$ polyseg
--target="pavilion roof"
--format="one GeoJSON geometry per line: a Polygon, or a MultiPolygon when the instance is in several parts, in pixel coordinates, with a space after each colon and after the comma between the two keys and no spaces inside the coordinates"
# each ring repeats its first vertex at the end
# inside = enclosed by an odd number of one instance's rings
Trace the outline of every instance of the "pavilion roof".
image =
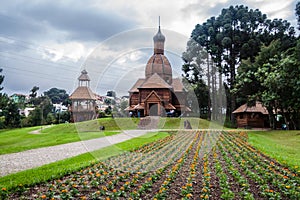
{"type": "Polygon", "coordinates": [[[96,100],[96,96],[89,87],[84,86],[81,86],[77,87],[75,91],[71,94],[70,99],[87,100],[96,100]]]}
{"type": "Polygon", "coordinates": [[[238,108],[234,111],[233,112],[233,113],[237,113],[250,112],[250,113],[253,112],[259,112],[263,114],[266,114],[267,116],[268,112],[267,109],[263,106],[261,102],[256,101],[255,105],[253,106],[249,106],[246,104],[244,104],[238,108]]]}

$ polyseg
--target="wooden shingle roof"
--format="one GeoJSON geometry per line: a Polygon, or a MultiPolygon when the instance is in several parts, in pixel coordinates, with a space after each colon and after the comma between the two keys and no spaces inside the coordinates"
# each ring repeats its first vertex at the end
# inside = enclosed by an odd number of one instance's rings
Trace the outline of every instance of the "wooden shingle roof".
{"type": "Polygon", "coordinates": [[[130,88],[129,92],[139,92],[138,87],[139,87],[144,83],[145,79],[139,78],[141,79],[138,79],[131,89],[130,88]]]}
{"type": "Polygon", "coordinates": [[[156,73],[155,73],[149,78],[139,87],[137,88],[172,88],[172,86],[171,86],[165,81],[156,73]]]}
{"type": "Polygon", "coordinates": [[[96,100],[96,96],[95,95],[91,90],[89,87],[84,86],[80,86],[71,94],[70,99],[85,100],[96,100]]]}
{"type": "Polygon", "coordinates": [[[81,73],[81,74],[78,78],[79,81],[90,81],[90,79],[88,75],[86,74],[88,74],[86,70],[83,70],[81,73]]]}
{"type": "Polygon", "coordinates": [[[263,114],[266,114],[267,116],[268,112],[267,109],[263,106],[261,102],[256,101],[256,102],[255,106],[249,106],[246,104],[243,105],[238,108],[234,111],[232,112],[235,113],[251,112],[259,112],[263,114]]]}
{"type": "Polygon", "coordinates": [[[184,88],[184,87],[182,83],[180,78],[174,78],[172,81],[172,85],[174,92],[181,92],[185,91],[184,88]]]}

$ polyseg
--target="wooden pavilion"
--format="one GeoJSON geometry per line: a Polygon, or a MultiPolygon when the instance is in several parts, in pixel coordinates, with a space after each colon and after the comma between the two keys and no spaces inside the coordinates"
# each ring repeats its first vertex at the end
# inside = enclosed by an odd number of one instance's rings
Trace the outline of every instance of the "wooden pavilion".
{"type": "Polygon", "coordinates": [[[263,106],[261,102],[256,101],[255,105],[253,106],[249,106],[246,104],[243,105],[236,109],[233,113],[235,115],[237,123],[237,127],[240,128],[269,128],[269,122],[268,113],[267,109],[263,106]]]}
{"type": "Polygon", "coordinates": [[[71,94],[70,98],[72,102],[71,110],[73,122],[77,122],[91,120],[95,118],[96,118],[96,97],[95,95],[90,88],[90,79],[86,70],[83,70],[78,78],[79,84],[75,91],[71,94]]]}

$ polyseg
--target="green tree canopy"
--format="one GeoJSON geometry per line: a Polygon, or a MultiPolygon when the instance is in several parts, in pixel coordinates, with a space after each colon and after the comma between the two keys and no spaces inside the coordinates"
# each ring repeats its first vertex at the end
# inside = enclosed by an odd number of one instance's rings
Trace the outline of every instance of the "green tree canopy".
{"type": "Polygon", "coordinates": [[[293,129],[299,129],[300,127],[299,117],[300,105],[299,101],[300,97],[300,59],[299,55],[300,49],[300,40],[297,41],[297,45],[285,51],[281,50],[282,43],[278,40],[273,42],[267,46],[263,46],[261,51],[254,63],[248,61],[244,61],[239,69],[239,74],[237,77],[237,83],[234,92],[242,96],[244,96],[249,100],[260,100],[267,107],[270,115],[271,127],[275,128],[274,117],[274,112],[279,112],[283,115],[286,122],[293,129]]]}
{"type": "Polygon", "coordinates": [[[198,23],[192,33],[191,37],[202,46],[203,46],[210,55],[220,71],[225,75],[225,88],[228,88],[227,94],[230,101],[226,102],[230,105],[227,108],[227,116],[233,120],[232,112],[236,107],[236,97],[231,91],[235,84],[236,78],[236,70],[243,59],[249,59],[250,62],[254,62],[262,44],[269,45],[273,40],[278,39],[285,45],[279,46],[283,49],[287,49],[295,43],[295,31],[286,20],[279,19],[269,20],[266,15],[261,13],[258,9],[254,10],[242,5],[237,6],[230,6],[229,8],[223,9],[218,17],[212,17],[201,25],[198,23]]]}
{"type": "Polygon", "coordinates": [[[69,96],[64,89],[52,88],[50,89],[49,90],[44,92],[44,95],[49,97],[54,104],[63,103],[65,105],[69,104],[68,103],[68,100],[69,96]]]}

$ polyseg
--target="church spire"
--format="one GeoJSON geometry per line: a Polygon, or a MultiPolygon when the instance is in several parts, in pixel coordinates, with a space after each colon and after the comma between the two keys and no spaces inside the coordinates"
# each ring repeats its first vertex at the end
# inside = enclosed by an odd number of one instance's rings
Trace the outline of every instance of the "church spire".
{"type": "Polygon", "coordinates": [[[164,54],[164,48],[165,36],[161,33],[160,24],[160,15],[159,17],[159,25],[157,34],[153,37],[154,45],[154,54],[164,54]]]}

